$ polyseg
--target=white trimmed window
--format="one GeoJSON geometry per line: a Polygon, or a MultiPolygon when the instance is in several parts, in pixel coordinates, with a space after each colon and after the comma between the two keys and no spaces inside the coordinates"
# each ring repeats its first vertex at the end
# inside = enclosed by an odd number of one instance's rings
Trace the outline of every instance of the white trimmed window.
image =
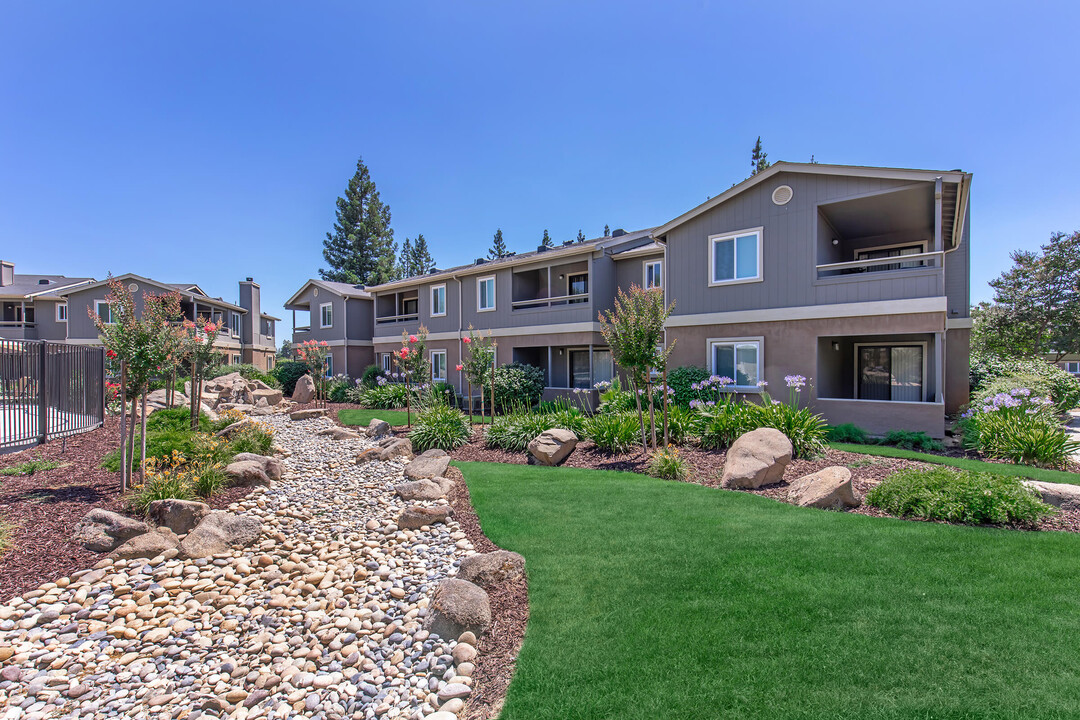
{"type": "Polygon", "coordinates": [[[444,283],[442,285],[431,286],[431,302],[430,313],[432,317],[446,316],[446,287],[444,283]]]}
{"type": "Polygon", "coordinates": [[[1065,363],[1065,368],[1068,373],[1076,375],[1080,375],[1080,362],[1074,362],[1070,361],[1065,363]]]}
{"type": "Polygon", "coordinates": [[[56,303],[56,322],[67,322],[68,316],[68,308],[67,303],[56,303]]]}
{"type": "Polygon", "coordinates": [[[662,261],[646,261],[644,264],[644,289],[662,288],[662,261]]]}
{"type": "Polygon", "coordinates": [[[267,356],[266,364],[267,366],[267,371],[273,370],[275,361],[275,357],[273,355],[267,356]]]}
{"type": "Polygon", "coordinates": [[[445,350],[434,350],[430,352],[432,380],[434,382],[445,382],[447,379],[447,354],[445,350]]]}
{"type": "Polygon", "coordinates": [[[392,372],[393,370],[392,356],[391,353],[381,353],[381,365],[383,372],[388,374],[392,372]]]}
{"type": "Polygon", "coordinates": [[[332,377],[334,373],[333,372],[333,355],[327,354],[325,361],[325,377],[332,377]]]}
{"type": "Polygon", "coordinates": [[[235,354],[231,356],[231,362],[233,365],[237,365],[241,363],[241,356],[239,355],[235,355],[235,354]]]}
{"type": "Polygon", "coordinates": [[[114,324],[110,305],[106,301],[100,300],[95,300],[95,312],[105,324],[114,324]]]}
{"type": "Polygon", "coordinates": [[[478,311],[482,312],[495,310],[496,306],[495,287],[495,276],[489,276],[487,277],[479,278],[477,284],[478,311]]]}
{"type": "Polygon", "coordinates": [[[329,328],[333,326],[333,302],[320,304],[320,328],[329,328]]]}
{"type": "Polygon", "coordinates": [[[239,336],[241,333],[241,314],[233,312],[230,317],[231,321],[231,328],[233,336],[239,336]]]}
{"type": "Polygon", "coordinates": [[[741,390],[758,390],[757,384],[761,378],[761,339],[756,339],[712,339],[708,341],[711,374],[734,379],[734,388],[741,390]]]}
{"type": "Polygon", "coordinates": [[[723,235],[714,235],[709,237],[710,259],[710,285],[758,281],[762,279],[761,261],[762,251],[762,227],[723,235]]]}

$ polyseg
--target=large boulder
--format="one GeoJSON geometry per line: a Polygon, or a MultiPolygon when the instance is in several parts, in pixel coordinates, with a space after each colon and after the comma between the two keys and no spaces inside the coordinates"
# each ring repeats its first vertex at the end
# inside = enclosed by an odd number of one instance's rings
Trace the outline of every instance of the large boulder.
{"type": "Polygon", "coordinates": [[[111,558],[120,559],[153,558],[169,550],[176,550],[179,546],[179,539],[173,531],[166,527],[161,527],[133,538],[118,547],[111,554],[111,558]]]}
{"type": "Polygon", "coordinates": [[[277,389],[263,388],[255,389],[251,394],[254,399],[254,404],[259,407],[262,402],[269,406],[277,406],[283,399],[283,394],[281,390],[277,389]]]}
{"type": "Polygon", "coordinates": [[[295,421],[323,417],[326,415],[326,410],[321,408],[310,408],[306,409],[296,410],[290,413],[290,419],[295,421]]]}
{"type": "Polygon", "coordinates": [[[543,432],[531,441],[527,447],[529,454],[529,463],[550,466],[556,466],[563,462],[574,450],[578,441],[576,434],[570,430],[559,428],[554,428],[543,432]]]}
{"type": "Polygon", "coordinates": [[[791,483],[788,489],[788,501],[799,506],[838,510],[850,507],[858,507],[862,502],[854,495],[850,471],[847,467],[833,466],[799,478],[791,483]]]}
{"type": "Polygon", "coordinates": [[[225,473],[229,480],[229,485],[244,487],[260,486],[269,487],[271,482],[261,463],[254,461],[235,461],[226,466],[225,473]]]}
{"type": "Polygon", "coordinates": [[[233,546],[247,546],[258,538],[262,530],[262,522],[252,515],[240,515],[218,510],[210,512],[184,539],[180,544],[181,550],[190,558],[199,558],[226,552],[233,546]]]}
{"type": "Polygon", "coordinates": [[[790,440],[781,432],[772,428],[759,428],[742,435],[732,444],[726,455],[722,476],[722,485],[727,488],[752,489],[781,481],[785,470],[792,458],[792,446],[790,440]]]}
{"type": "Polygon", "coordinates": [[[386,421],[376,418],[374,418],[370,421],[366,431],[367,436],[371,438],[381,438],[390,434],[391,430],[390,424],[386,421]]]}
{"type": "Polygon", "coordinates": [[[524,575],[525,559],[520,554],[504,550],[498,550],[491,552],[474,554],[463,559],[460,564],[458,572],[459,578],[473,583],[481,587],[486,588],[509,579],[516,579],[524,575]]]}
{"type": "Polygon", "coordinates": [[[293,401],[299,404],[305,404],[311,402],[315,396],[315,385],[313,379],[309,373],[298,379],[291,397],[293,401]]]}
{"type": "Polygon", "coordinates": [[[233,459],[234,462],[244,462],[248,461],[261,463],[264,471],[271,480],[280,480],[283,473],[283,466],[280,460],[272,457],[251,453],[246,452],[236,454],[233,459]]]}
{"type": "Polygon", "coordinates": [[[426,478],[399,484],[394,488],[399,497],[407,501],[428,501],[444,498],[453,486],[453,481],[446,478],[426,478]]]}
{"type": "Polygon", "coordinates": [[[87,513],[75,528],[73,540],[89,550],[96,552],[109,552],[134,537],[149,532],[150,527],[145,523],[121,514],[95,507],[87,513]]]}
{"type": "Polygon", "coordinates": [[[1035,491],[1045,503],[1067,510],[1075,510],[1080,509],[1080,486],[1070,484],[1052,483],[1032,480],[1024,482],[1025,486],[1035,491]]]}
{"type": "Polygon", "coordinates": [[[432,507],[410,505],[403,510],[397,521],[398,528],[415,529],[444,522],[453,515],[453,509],[448,505],[443,505],[432,507]]]}
{"type": "Polygon", "coordinates": [[[167,401],[167,391],[162,388],[148,393],[147,398],[147,406],[164,408],[169,407],[180,407],[189,405],[189,399],[185,394],[178,392],[174,392],[171,406],[167,401]]]}
{"type": "Polygon", "coordinates": [[[166,527],[178,535],[186,534],[196,527],[210,511],[210,507],[206,504],[201,502],[176,499],[153,500],[149,505],[148,514],[153,522],[160,527],[166,527]]]}
{"type": "Polygon", "coordinates": [[[385,461],[398,457],[408,460],[413,456],[411,441],[406,438],[387,437],[380,441],[377,447],[367,449],[358,454],[356,458],[357,464],[378,460],[385,461]]]}
{"type": "Polygon", "coordinates": [[[317,435],[323,436],[327,436],[334,440],[355,439],[360,439],[362,436],[344,427],[334,426],[318,432],[317,435]]]}
{"type": "Polygon", "coordinates": [[[482,635],[491,626],[491,614],[489,597],[485,590],[470,582],[456,578],[448,578],[441,581],[434,593],[429,609],[429,613],[424,625],[425,629],[443,639],[454,639],[466,632],[470,632],[477,636],[482,635]]]}
{"type": "Polygon", "coordinates": [[[449,465],[450,458],[445,451],[438,449],[429,449],[405,465],[404,474],[409,479],[419,479],[439,477],[444,476],[449,465]]]}

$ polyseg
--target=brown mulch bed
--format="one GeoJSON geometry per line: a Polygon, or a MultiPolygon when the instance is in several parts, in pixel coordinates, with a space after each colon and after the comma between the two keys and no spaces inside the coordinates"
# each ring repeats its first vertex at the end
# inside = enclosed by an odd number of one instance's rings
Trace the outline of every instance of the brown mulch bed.
{"type": "MultiPolygon", "coordinates": [[[[523,640],[528,619],[528,590],[526,577],[515,580],[508,580],[487,588],[491,606],[492,622],[491,629],[479,639],[475,664],[473,691],[465,707],[458,715],[459,720],[485,720],[499,715],[514,669],[517,655],[523,640]]],[[[501,549],[484,535],[472,505],[468,489],[459,469],[452,467],[447,472],[448,477],[457,481],[449,497],[455,519],[478,552],[488,552],[501,549]]]]}
{"type": "MultiPolygon", "coordinates": [[[[54,460],[62,464],[57,468],[35,472],[32,476],[0,476],[0,521],[10,526],[7,549],[0,556],[0,602],[96,564],[105,554],[90,551],[71,541],[75,526],[94,506],[124,513],[118,472],[110,472],[99,467],[104,456],[120,444],[119,417],[108,417],[101,428],[64,439],[59,439],[19,452],[0,455],[0,469],[35,459],[54,460]]],[[[233,487],[216,495],[207,502],[213,508],[222,509],[246,496],[252,488],[233,487]]]]}

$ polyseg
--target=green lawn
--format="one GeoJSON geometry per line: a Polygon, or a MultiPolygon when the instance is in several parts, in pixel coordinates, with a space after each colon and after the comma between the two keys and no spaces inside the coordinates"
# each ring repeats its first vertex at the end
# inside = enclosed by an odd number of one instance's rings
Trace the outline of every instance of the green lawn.
{"type": "Polygon", "coordinates": [[[1044,469],[1021,465],[994,463],[971,459],[946,457],[929,453],[924,453],[888,446],[855,444],[831,442],[829,446],[841,451],[861,454],[908,459],[951,466],[966,470],[988,472],[1000,475],[1020,477],[1053,483],[1080,484],[1080,474],[1044,469]]]}
{"type": "Polygon", "coordinates": [[[911,522],[797,508],[761,497],[617,472],[480,463],[460,463],[484,530],[495,543],[526,556],[530,589],[530,623],[502,716],[504,720],[551,718],[1075,718],[1080,712],[1080,562],[1080,536],[1061,533],[1030,533],[911,522]]]}
{"type": "MultiPolygon", "coordinates": [[[[378,418],[388,422],[392,426],[405,426],[407,422],[406,412],[402,410],[381,410],[353,409],[338,410],[338,419],[345,426],[367,426],[373,418],[378,418]]],[[[482,417],[477,413],[474,417],[474,423],[479,423],[482,417]]],[[[417,411],[413,410],[411,414],[413,423],[417,417],[417,411]]]]}

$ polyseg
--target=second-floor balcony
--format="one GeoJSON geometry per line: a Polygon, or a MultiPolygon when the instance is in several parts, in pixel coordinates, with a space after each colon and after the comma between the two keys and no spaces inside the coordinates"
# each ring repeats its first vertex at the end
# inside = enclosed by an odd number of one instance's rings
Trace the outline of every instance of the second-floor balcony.
{"type": "Polygon", "coordinates": [[[818,279],[833,278],[845,278],[858,279],[850,276],[870,274],[875,278],[884,278],[888,276],[877,274],[901,271],[937,268],[942,268],[944,252],[914,252],[870,258],[864,258],[852,261],[821,264],[816,266],[818,279]]]}
{"type": "Polygon", "coordinates": [[[419,317],[419,290],[414,289],[377,296],[375,300],[375,324],[384,325],[416,321],[419,317]]]}
{"type": "Polygon", "coordinates": [[[536,310],[589,304],[591,299],[588,267],[587,260],[575,263],[537,268],[514,272],[512,278],[512,311],[536,310]]]}

